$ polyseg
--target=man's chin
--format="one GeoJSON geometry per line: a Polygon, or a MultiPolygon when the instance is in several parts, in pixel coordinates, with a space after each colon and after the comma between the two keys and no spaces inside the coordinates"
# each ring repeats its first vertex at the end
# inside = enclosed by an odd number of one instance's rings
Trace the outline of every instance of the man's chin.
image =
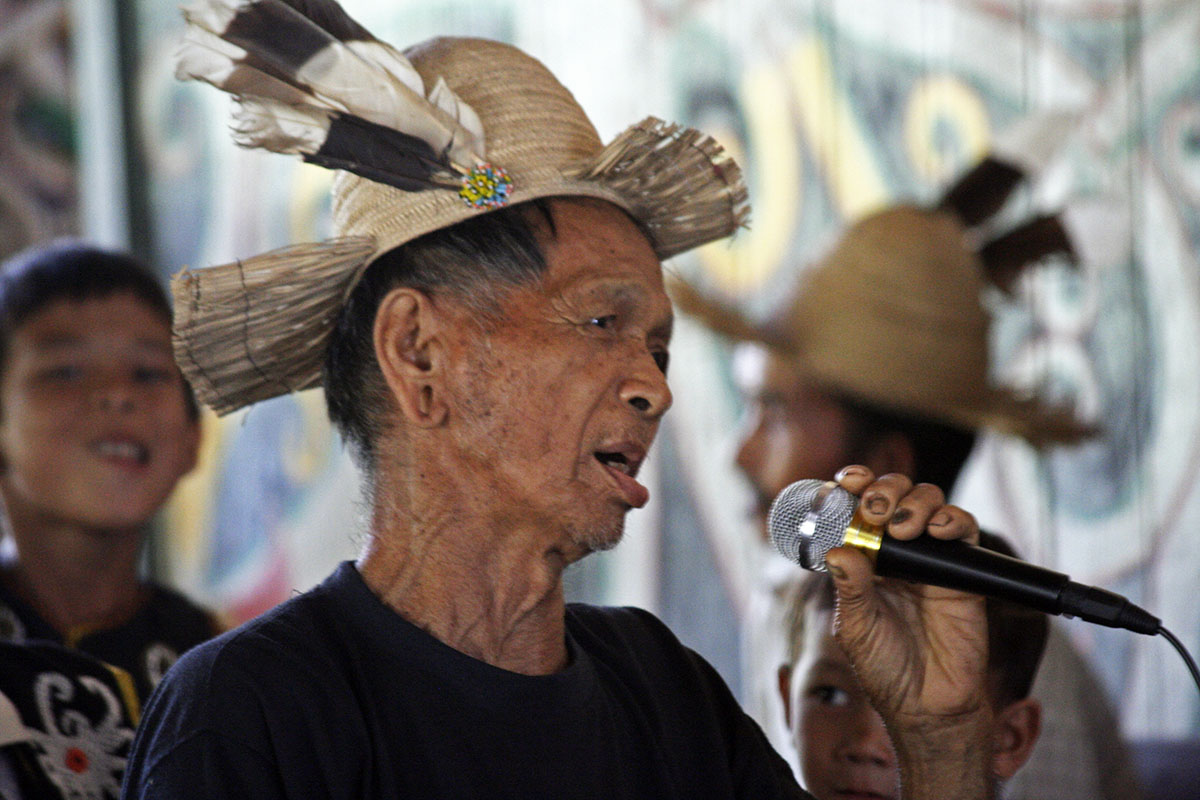
{"type": "Polygon", "coordinates": [[[571,541],[584,551],[583,555],[611,550],[621,541],[624,531],[624,521],[623,516],[619,522],[606,524],[598,524],[593,526],[572,528],[569,533],[571,541]]]}

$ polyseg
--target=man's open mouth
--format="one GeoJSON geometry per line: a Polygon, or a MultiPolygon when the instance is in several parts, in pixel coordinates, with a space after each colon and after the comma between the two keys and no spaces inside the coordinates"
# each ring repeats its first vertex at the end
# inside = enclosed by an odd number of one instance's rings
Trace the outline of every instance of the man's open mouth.
{"type": "Polygon", "coordinates": [[[631,463],[630,459],[623,453],[619,452],[609,452],[597,451],[594,456],[604,465],[612,468],[632,477],[636,475],[637,468],[637,464],[631,463]]]}
{"type": "Polygon", "coordinates": [[[606,468],[623,496],[624,501],[631,507],[639,508],[645,505],[649,498],[649,492],[644,486],[636,481],[636,477],[645,456],[645,451],[635,444],[618,444],[609,449],[596,450],[593,455],[601,465],[606,468]]]}

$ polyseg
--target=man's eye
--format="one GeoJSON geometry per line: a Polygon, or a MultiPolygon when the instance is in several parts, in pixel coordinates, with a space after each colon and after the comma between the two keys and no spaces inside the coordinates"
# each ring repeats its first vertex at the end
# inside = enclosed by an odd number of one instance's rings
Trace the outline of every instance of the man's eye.
{"type": "Polygon", "coordinates": [[[609,315],[597,316],[589,318],[589,325],[602,329],[609,329],[615,324],[617,317],[614,313],[609,315]]]}
{"type": "Polygon", "coordinates": [[[669,353],[664,350],[660,351],[654,351],[653,356],[654,360],[661,372],[665,375],[667,372],[669,364],[669,353]]]}

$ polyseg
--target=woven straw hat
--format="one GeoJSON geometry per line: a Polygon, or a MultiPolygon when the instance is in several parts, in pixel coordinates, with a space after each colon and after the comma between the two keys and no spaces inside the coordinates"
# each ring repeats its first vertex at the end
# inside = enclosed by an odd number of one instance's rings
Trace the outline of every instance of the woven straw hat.
{"type": "Polygon", "coordinates": [[[988,428],[1021,437],[1036,445],[1079,440],[1091,432],[1072,412],[994,385],[989,376],[989,316],[981,302],[987,268],[969,242],[968,231],[954,212],[899,204],[867,216],[849,227],[829,252],[805,276],[791,302],[764,325],[753,324],[730,309],[707,299],[685,284],[671,287],[679,306],[731,338],[759,342],[797,363],[804,374],[829,392],[902,413],[970,430],[988,428]]]}
{"type": "Polygon", "coordinates": [[[631,127],[606,146],[574,98],[540,62],[512,46],[477,38],[437,38],[399,53],[369,35],[347,17],[319,20],[334,42],[299,56],[283,45],[277,18],[256,35],[256,2],[231,11],[224,2],[209,1],[188,11],[189,38],[203,40],[204,51],[186,50],[180,57],[180,75],[212,82],[242,100],[235,137],[241,144],[297,154],[312,162],[339,168],[333,187],[334,240],[286,248],[232,264],[181,273],[171,282],[176,304],[175,342],[177,359],[201,400],[222,414],[269,397],[318,385],[327,338],[340,307],[365,267],[382,254],[420,236],[502,206],[545,197],[576,196],[604,199],[624,209],[650,233],[657,255],[663,259],[733,233],[749,215],[746,191],[738,166],[710,136],[651,118],[631,127]],[[293,110],[326,101],[318,87],[333,83],[341,92],[363,89],[361,75],[349,75],[344,64],[365,52],[389,75],[370,74],[369,93],[391,91],[374,85],[397,74],[418,92],[400,100],[417,108],[418,123],[456,133],[432,148],[419,141],[415,160],[389,150],[399,139],[401,151],[412,143],[410,119],[412,109],[345,113],[349,100],[327,105],[316,115],[328,131],[294,131],[293,110]],[[210,66],[211,50],[234,43],[254,57],[210,66]],[[482,203],[465,200],[470,180],[483,180],[494,192],[482,203]],[[267,79],[237,73],[252,60],[256,67],[271,56],[277,60],[267,79]],[[352,136],[370,140],[347,149],[332,140],[347,131],[353,121],[352,136]],[[258,117],[263,94],[270,111],[284,95],[283,111],[264,121],[258,117]],[[410,163],[431,173],[411,179],[410,163]],[[469,139],[473,147],[464,159],[456,154],[469,139]],[[283,92],[276,84],[283,71],[290,82],[283,92]],[[445,107],[456,117],[440,128],[445,107]],[[297,101],[294,86],[308,93],[297,101]]]}
{"type": "MultiPolygon", "coordinates": [[[[488,134],[487,159],[505,168],[513,181],[512,203],[549,196],[590,196],[617,204],[643,223],[654,238],[655,251],[662,260],[731,233],[748,214],[746,194],[737,166],[709,136],[649,119],[631,128],[606,147],[573,95],[538,61],[510,45],[482,39],[438,38],[412,48],[405,53],[428,84],[441,77],[481,116],[488,134]]],[[[407,192],[345,172],[338,172],[333,194],[335,230],[340,234],[373,236],[379,254],[424,234],[479,214],[454,192],[407,192]]]]}

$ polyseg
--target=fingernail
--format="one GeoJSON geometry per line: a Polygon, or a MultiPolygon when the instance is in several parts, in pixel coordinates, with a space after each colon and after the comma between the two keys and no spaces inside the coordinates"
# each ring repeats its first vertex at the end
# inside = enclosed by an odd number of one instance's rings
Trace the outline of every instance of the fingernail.
{"type": "Polygon", "coordinates": [[[872,494],[866,500],[866,507],[871,513],[881,514],[887,511],[889,504],[887,499],[883,496],[879,494],[872,494]]]}
{"type": "Polygon", "coordinates": [[[939,512],[933,517],[929,523],[929,527],[942,527],[948,525],[951,521],[951,515],[946,512],[939,512]]]}
{"type": "Polygon", "coordinates": [[[912,516],[912,511],[905,507],[899,507],[892,517],[891,522],[898,524],[905,522],[912,516]]]}
{"type": "Polygon", "coordinates": [[[835,476],[835,481],[840,481],[849,476],[864,476],[867,474],[865,469],[858,466],[848,466],[841,469],[835,476]]]}
{"type": "Polygon", "coordinates": [[[844,580],[846,577],[846,573],[841,567],[827,563],[827,569],[836,580],[844,580]]]}

